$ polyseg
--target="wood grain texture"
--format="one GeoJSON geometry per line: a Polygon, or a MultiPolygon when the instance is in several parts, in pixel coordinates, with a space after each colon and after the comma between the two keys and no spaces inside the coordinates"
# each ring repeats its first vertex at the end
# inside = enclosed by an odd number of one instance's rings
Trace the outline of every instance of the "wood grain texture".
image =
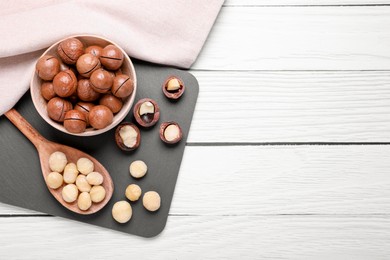
{"type": "Polygon", "coordinates": [[[228,142],[232,143],[249,142],[390,142],[390,73],[386,71],[304,72],[271,72],[251,71],[247,72],[221,71],[217,72],[199,71],[191,71],[198,79],[200,86],[200,93],[188,142],[228,142]]]}
{"type": "Polygon", "coordinates": [[[326,6],[330,5],[339,6],[362,5],[362,6],[375,5],[390,5],[390,0],[369,0],[371,1],[365,0],[225,0],[224,6],[236,6],[234,7],[243,6],[249,6],[253,7],[260,6],[326,6]]]}
{"type": "MultiPolygon", "coordinates": [[[[312,146],[272,146],[194,147],[190,146],[186,148],[171,208],[170,215],[179,215],[248,216],[287,214],[325,214],[347,215],[390,214],[390,202],[390,176],[387,171],[390,167],[390,146],[373,145],[365,146],[357,145],[343,146],[312,146]]],[[[2,204],[0,208],[0,215],[29,213],[2,204]]]]}
{"type": "Polygon", "coordinates": [[[198,59],[192,68],[206,70],[381,70],[390,69],[390,28],[390,6],[373,6],[353,7],[346,8],[334,7],[223,7],[219,16],[198,59]]]}
{"type": "Polygon", "coordinates": [[[303,216],[277,216],[271,217],[255,216],[229,216],[225,217],[205,216],[171,216],[169,220],[165,231],[157,237],[152,239],[144,239],[75,222],[71,223],[60,218],[44,217],[18,218],[0,218],[0,255],[5,259],[113,259],[197,259],[359,259],[387,259],[390,252],[390,220],[388,216],[359,217],[303,216]]]}

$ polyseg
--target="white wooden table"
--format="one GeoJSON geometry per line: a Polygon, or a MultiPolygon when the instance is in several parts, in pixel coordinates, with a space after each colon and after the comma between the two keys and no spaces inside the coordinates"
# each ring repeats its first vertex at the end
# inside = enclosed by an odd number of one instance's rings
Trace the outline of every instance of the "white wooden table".
{"type": "Polygon", "coordinates": [[[115,257],[130,259],[264,259],[386,259],[390,254],[390,0],[227,0],[205,46],[191,72],[199,79],[200,94],[167,225],[160,235],[151,240],[0,204],[0,259],[93,259],[111,259],[115,257]]]}

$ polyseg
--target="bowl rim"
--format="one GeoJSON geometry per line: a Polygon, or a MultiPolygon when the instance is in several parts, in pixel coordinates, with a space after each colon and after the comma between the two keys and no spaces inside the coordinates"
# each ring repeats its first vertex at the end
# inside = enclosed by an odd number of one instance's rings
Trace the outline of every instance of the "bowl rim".
{"type": "MultiPolygon", "coordinates": [[[[33,70],[30,82],[30,92],[31,96],[34,106],[38,113],[49,125],[62,132],[70,135],[79,136],[95,136],[106,132],[110,130],[120,124],[123,120],[129,113],[134,103],[137,89],[137,78],[135,69],[133,63],[131,59],[123,49],[122,47],[115,42],[105,37],[99,35],[91,34],[75,34],[63,38],[52,44],[39,56],[37,60],[45,55],[61,42],[68,39],[73,38],[87,37],[96,38],[107,42],[114,45],[120,49],[124,53],[124,58],[129,64],[129,69],[132,76],[133,74],[133,82],[134,88],[132,94],[126,102],[126,106],[123,106],[121,111],[114,115],[113,122],[105,128],[99,129],[95,129],[87,131],[80,133],[72,133],[66,130],[63,124],[57,122],[48,117],[48,115],[44,113],[43,109],[39,109],[40,105],[39,106],[38,101],[35,97],[33,87],[35,78],[39,76],[36,75],[35,65],[33,70]]],[[[46,104],[49,102],[45,100],[46,104]]]]}

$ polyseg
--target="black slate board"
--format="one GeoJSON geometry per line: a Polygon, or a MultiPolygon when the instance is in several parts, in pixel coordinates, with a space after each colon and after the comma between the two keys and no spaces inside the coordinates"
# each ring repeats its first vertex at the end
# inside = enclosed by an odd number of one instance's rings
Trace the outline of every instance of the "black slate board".
{"type": "MultiPolygon", "coordinates": [[[[197,81],[193,75],[185,71],[136,62],[135,67],[137,76],[138,86],[135,102],[142,98],[148,97],[156,100],[160,107],[161,112],[159,122],[150,129],[141,128],[141,146],[134,152],[123,152],[116,145],[114,139],[114,129],[101,135],[92,137],[77,137],[65,134],[48,125],[37,113],[32,103],[30,94],[26,93],[15,107],[44,137],[52,141],[68,145],[89,153],[102,163],[111,174],[114,184],[114,193],[109,203],[100,211],[92,215],[85,216],[74,213],[61,206],[51,195],[45,184],[40,168],[38,155],[33,145],[4,116],[0,117],[0,202],[54,215],[145,237],[153,237],[160,233],[165,227],[184,150],[191,122],[197,99],[199,87],[197,81]],[[151,213],[144,209],[141,200],[132,204],[133,214],[131,221],[125,224],[119,224],[112,219],[111,212],[113,204],[117,201],[126,199],[124,194],[127,186],[132,183],[138,184],[144,192],[151,190],[157,191],[161,197],[161,207],[157,212],[151,213]],[[183,129],[183,138],[181,142],[173,146],[166,145],[159,138],[159,125],[164,121],[177,121],[183,129]],[[171,75],[175,75],[181,78],[186,86],[186,91],[178,101],[170,101],[163,95],[161,87],[166,78],[171,75]],[[133,161],[139,159],[145,161],[148,166],[148,173],[141,180],[136,180],[129,175],[129,164],[133,161]]],[[[124,120],[135,122],[131,111],[124,120]]]]}

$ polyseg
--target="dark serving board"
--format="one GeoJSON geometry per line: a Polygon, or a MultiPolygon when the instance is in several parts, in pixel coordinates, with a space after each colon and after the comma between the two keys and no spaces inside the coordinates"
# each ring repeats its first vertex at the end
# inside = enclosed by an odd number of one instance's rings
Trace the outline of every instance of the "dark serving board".
{"type": "MultiPolygon", "coordinates": [[[[198,94],[199,86],[194,76],[185,71],[137,62],[135,66],[137,76],[138,86],[135,102],[142,98],[148,97],[156,100],[160,107],[160,121],[150,129],[141,129],[141,146],[134,152],[123,152],[115,145],[114,134],[115,128],[101,135],[92,137],[77,137],[65,134],[48,125],[38,114],[34,107],[29,93],[26,93],[15,107],[44,137],[52,141],[68,145],[89,153],[101,162],[111,174],[115,186],[113,195],[109,203],[100,211],[94,214],[86,216],[76,214],[63,207],[52,197],[45,184],[40,168],[38,155],[33,145],[4,116],[0,117],[0,202],[54,215],[145,237],[153,237],[160,233],[165,227],[184,150],[198,94]],[[157,212],[151,213],[142,207],[142,199],[132,204],[133,212],[132,220],[125,224],[120,224],[114,221],[111,215],[111,210],[114,203],[120,200],[126,200],[125,189],[131,182],[139,185],[143,192],[154,190],[161,195],[161,207],[157,212]],[[166,145],[159,139],[159,125],[164,121],[177,121],[183,129],[183,138],[181,142],[173,146],[166,145]],[[178,101],[170,101],[163,95],[161,87],[165,79],[171,75],[175,75],[180,77],[186,85],[186,91],[178,101]],[[131,162],[138,159],[143,160],[148,166],[148,172],[142,179],[136,180],[129,175],[129,166],[131,162]]],[[[135,122],[131,111],[124,120],[135,122]]]]}

